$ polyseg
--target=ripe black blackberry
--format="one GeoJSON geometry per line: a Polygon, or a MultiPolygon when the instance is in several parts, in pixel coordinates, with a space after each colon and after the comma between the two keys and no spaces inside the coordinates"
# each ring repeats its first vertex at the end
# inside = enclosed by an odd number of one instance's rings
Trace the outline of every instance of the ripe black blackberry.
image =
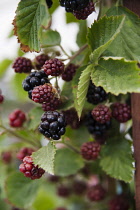
{"type": "Polygon", "coordinates": [[[87,19],[88,16],[94,11],[95,11],[95,9],[94,4],[91,0],[86,7],[78,11],[76,10],[73,11],[73,15],[78,19],[80,20],[84,20],[87,19]]]}
{"type": "Polygon", "coordinates": [[[95,185],[97,186],[90,187],[88,190],[87,194],[87,198],[91,201],[100,201],[104,199],[106,195],[106,192],[104,188],[100,185],[95,185]]]}
{"type": "Polygon", "coordinates": [[[90,81],[90,83],[87,94],[86,98],[87,96],[87,101],[90,103],[95,104],[95,105],[100,103],[106,100],[108,95],[105,91],[101,86],[97,87],[91,82],[93,81],[90,81]]]}
{"type": "Polygon", "coordinates": [[[32,153],[35,151],[31,148],[23,147],[25,148],[21,148],[19,152],[17,153],[17,157],[19,160],[23,160],[25,156],[29,156],[33,154],[32,153]]]}
{"type": "Polygon", "coordinates": [[[94,160],[98,158],[101,147],[99,143],[97,142],[85,142],[81,147],[81,154],[84,159],[89,160],[94,160]]]}
{"type": "Polygon", "coordinates": [[[58,0],[60,1],[60,5],[64,7],[65,7],[66,12],[73,12],[75,10],[79,11],[80,10],[84,8],[88,5],[89,1],[90,0],[58,0]]]}
{"type": "Polygon", "coordinates": [[[26,156],[25,158],[24,156],[23,162],[24,163],[20,164],[19,169],[22,173],[24,173],[25,176],[31,178],[32,180],[37,179],[39,179],[45,172],[42,168],[38,168],[40,167],[34,165],[33,162],[32,157],[30,156],[26,156]]]}
{"type": "Polygon", "coordinates": [[[33,68],[31,60],[27,58],[23,57],[17,57],[12,66],[14,69],[16,73],[27,73],[31,72],[31,71],[33,68]]]}
{"type": "Polygon", "coordinates": [[[72,108],[70,109],[62,112],[64,113],[67,125],[70,125],[72,129],[76,129],[79,128],[79,127],[81,123],[81,120],[80,122],[76,111],[74,108],[72,108]]]}
{"type": "Polygon", "coordinates": [[[36,69],[40,70],[45,63],[46,60],[49,60],[49,56],[44,54],[42,54],[37,56],[36,55],[35,61],[34,59],[36,69]]]}
{"type": "Polygon", "coordinates": [[[49,111],[45,112],[42,116],[41,119],[42,123],[41,121],[39,128],[40,133],[41,133],[48,138],[52,138],[54,140],[59,140],[62,134],[63,135],[65,132],[66,123],[65,121],[65,117],[63,113],[60,113],[56,111],[49,111]]]}
{"type": "Polygon", "coordinates": [[[118,122],[123,123],[124,123],[131,119],[131,107],[129,106],[130,105],[124,104],[117,102],[118,103],[114,103],[112,106],[112,115],[118,122]]]}
{"type": "Polygon", "coordinates": [[[43,103],[42,105],[42,109],[45,111],[53,111],[57,109],[61,103],[60,99],[55,97],[52,99],[47,103],[43,103]]]}
{"type": "Polygon", "coordinates": [[[127,199],[122,195],[116,195],[111,201],[110,199],[109,206],[109,210],[128,210],[129,208],[129,204],[127,199]]]}
{"type": "Polygon", "coordinates": [[[62,74],[62,78],[63,80],[68,82],[72,80],[77,68],[79,67],[77,66],[76,65],[71,63],[72,64],[70,64],[66,67],[64,72],[62,74]]]}
{"type": "Polygon", "coordinates": [[[49,101],[54,99],[56,94],[57,94],[57,90],[54,88],[53,88],[51,84],[45,84],[43,85],[42,85],[34,87],[34,89],[32,91],[32,100],[37,103],[49,103],[51,102],[49,101]]]}
{"type": "Polygon", "coordinates": [[[22,127],[22,126],[26,119],[25,113],[19,109],[17,109],[13,111],[9,116],[9,122],[11,127],[22,127]]]}
{"type": "Polygon", "coordinates": [[[48,78],[44,71],[42,70],[40,71],[35,71],[31,73],[30,74],[30,75],[25,78],[27,79],[24,79],[22,85],[24,90],[27,91],[28,91],[28,95],[31,100],[32,98],[32,92],[33,88],[40,85],[44,85],[46,83],[50,83],[48,78]]]}
{"type": "Polygon", "coordinates": [[[53,1],[51,0],[46,0],[46,1],[48,8],[52,8],[51,7],[53,3],[53,1]]]}
{"type": "Polygon", "coordinates": [[[57,191],[57,195],[64,198],[69,197],[70,193],[71,195],[71,189],[67,186],[63,185],[59,185],[61,186],[58,186],[57,191]]]}
{"type": "Polygon", "coordinates": [[[87,126],[88,130],[90,133],[98,136],[102,136],[111,126],[111,121],[105,122],[107,123],[102,124],[93,119],[92,114],[91,116],[91,112],[90,112],[86,115],[85,120],[85,125],[87,126]]]}
{"type": "Polygon", "coordinates": [[[79,180],[74,180],[74,181],[72,185],[72,189],[75,194],[80,195],[84,194],[87,188],[87,185],[85,181],[79,180]]]}
{"type": "Polygon", "coordinates": [[[111,111],[112,110],[108,109],[110,108],[104,105],[99,105],[93,109],[91,113],[93,118],[94,119],[98,122],[102,124],[103,124],[110,121],[112,116],[111,111]]]}
{"type": "Polygon", "coordinates": [[[42,67],[44,71],[46,74],[46,75],[57,76],[61,75],[63,73],[64,69],[64,63],[58,59],[56,58],[48,60],[47,60],[43,66],[44,67],[42,67]]]}

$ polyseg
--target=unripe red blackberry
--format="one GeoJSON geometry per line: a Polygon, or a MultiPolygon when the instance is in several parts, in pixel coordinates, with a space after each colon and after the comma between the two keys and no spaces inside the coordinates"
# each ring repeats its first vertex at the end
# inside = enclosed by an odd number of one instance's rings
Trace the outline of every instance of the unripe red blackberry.
{"type": "Polygon", "coordinates": [[[72,185],[72,189],[75,194],[80,195],[84,194],[87,188],[87,185],[85,181],[77,180],[75,180],[72,185]]]}
{"type": "Polygon", "coordinates": [[[62,74],[64,70],[64,66],[63,62],[56,58],[48,60],[47,60],[43,66],[44,67],[42,67],[44,71],[46,74],[46,75],[57,76],[61,75],[62,74]]]}
{"type": "Polygon", "coordinates": [[[55,96],[56,94],[57,96],[57,90],[54,88],[53,88],[51,84],[45,84],[43,85],[42,85],[34,87],[34,89],[32,91],[32,100],[37,103],[50,103],[50,100],[54,100],[55,96]]]}
{"type": "Polygon", "coordinates": [[[78,19],[80,20],[84,20],[87,19],[88,16],[94,11],[95,11],[95,9],[94,4],[91,0],[85,8],[78,11],[77,10],[73,11],[73,15],[78,19]]]}
{"type": "Polygon", "coordinates": [[[93,109],[91,113],[93,118],[94,119],[98,122],[102,124],[103,124],[110,121],[112,116],[111,111],[112,110],[108,109],[110,108],[104,105],[99,105],[93,109]]]}
{"type": "Polygon", "coordinates": [[[35,151],[31,148],[23,147],[25,148],[23,148],[17,153],[17,157],[19,160],[23,160],[24,158],[24,157],[32,155],[32,153],[35,151]]]}
{"type": "Polygon", "coordinates": [[[99,154],[101,147],[99,143],[97,142],[85,142],[81,147],[81,154],[84,159],[89,160],[93,160],[98,159],[96,158],[100,155],[99,154]]]}
{"type": "Polygon", "coordinates": [[[5,164],[7,164],[11,163],[12,159],[12,155],[11,151],[4,151],[6,152],[2,152],[1,156],[2,160],[5,164]]]}
{"type": "Polygon", "coordinates": [[[0,102],[1,104],[4,100],[4,96],[2,95],[2,91],[0,89],[0,102]]]}
{"type": "Polygon", "coordinates": [[[114,103],[112,107],[112,115],[118,122],[123,123],[124,123],[131,119],[131,107],[129,105],[125,104],[124,104],[117,102],[118,103],[114,103]]]}
{"type": "Polygon", "coordinates": [[[95,136],[95,141],[97,142],[101,145],[105,144],[105,143],[107,139],[107,135],[103,134],[105,135],[100,136],[96,135],[98,136],[95,136]]]}
{"type": "Polygon", "coordinates": [[[49,101],[50,102],[44,103],[42,105],[42,109],[45,111],[53,111],[57,109],[61,103],[60,99],[55,97],[54,98],[49,101]]]}
{"type": "Polygon", "coordinates": [[[14,110],[9,116],[10,126],[15,127],[22,127],[22,126],[26,119],[25,113],[22,111],[18,109],[14,110]]]}
{"type": "Polygon", "coordinates": [[[127,199],[122,195],[119,195],[115,196],[111,201],[110,199],[109,206],[109,210],[128,210],[129,208],[129,204],[127,199]]]}
{"type": "Polygon", "coordinates": [[[39,128],[38,128],[40,132],[41,133],[48,138],[52,138],[54,140],[59,140],[62,134],[63,135],[65,132],[66,123],[65,121],[65,117],[63,113],[60,113],[56,111],[48,111],[46,112],[42,115],[41,120],[42,122],[40,124],[39,128]]]}
{"type": "Polygon", "coordinates": [[[70,193],[71,195],[71,189],[67,186],[63,185],[59,185],[61,186],[58,186],[57,191],[57,195],[61,197],[65,197],[63,198],[69,197],[70,193]]]}
{"type": "Polygon", "coordinates": [[[80,123],[76,110],[73,108],[70,109],[62,112],[64,113],[67,125],[70,125],[72,129],[77,129],[80,125],[81,121],[80,123]]]}
{"type": "Polygon", "coordinates": [[[63,80],[68,82],[72,80],[77,68],[79,67],[77,66],[76,65],[71,63],[72,64],[70,64],[66,67],[64,72],[62,74],[62,78],[63,80]]]}
{"type": "Polygon", "coordinates": [[[45,63],[46,60],[49,60],[49,56],[44,54],[42,54],[37,56],[36,55],[35,61],[35,65],[36,69],[40,70],[45,63]]]}
{"type": "Polygon", "coordinates": [[[59,176],[53,175],[49,175],[48,177],[48,181],[49,181],[53,183],[59,182],[60,178],[59,176]]]}
{"type": "Polygon", "coordinates": [[[106,192],[104,188],[100,185],[95,185],[97,186],[90,187],[88,190],[87,194],[87,198],[91,201],[100,201],[104,199],[106,195],[106,192]]]}
{"type": "Polygon", "coordinates": [[[65,7],[66,12],[73,12],[75,10],[80,10],[84,8],[88,5],[89,1],[90,0],[58,0],[60,1],[60,5],[64,7],[65,7]]]}
{"type": "Polygon", "coordinates": [[[18,57],[14,62],[12,67],[13,67],[16,73],[27,73],[31,72],[31,71],[33,68],[32,64],[30,59],[23,57],[18,57]]]}
{"type": "Polygon", "coordinates": [[[95,104],[95,105],[100,103],[106,100],[108,96],[108,95],[105,91],[101,86],[97,87],[91,82],[93,81],[90,81],[90,83],[87,94],[86,98],[87,96],[87,101],[90,103],[95,104]]]}
{"type": "Polygon", "coordinates": [[[52,0],[46,0],[46,1],[48,8],[52,8],[51,7],[53,3],[52,0]]]}
{"type": "Polygon", "coordinates": [[[26,156],[25,158],[24,156],[23,162],[24,163],[20,164],[19,169],[22,173],[24,173],[25,176],[31,178],[32,180],[37,179],[39,179],[45,172],[42,168],[38,168],[40,167],[34,165],[33,162],[32,157],[30,156],[26,156]]]}

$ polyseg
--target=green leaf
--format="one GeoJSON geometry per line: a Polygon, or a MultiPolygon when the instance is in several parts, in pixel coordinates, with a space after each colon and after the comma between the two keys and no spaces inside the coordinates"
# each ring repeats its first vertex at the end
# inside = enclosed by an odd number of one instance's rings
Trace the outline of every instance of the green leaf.
{"type": "Polygon", "coordinates": [[[75,22],[73,23],[77,22],[78,22],[78,21],[75,16],[71,13],[66,12],[65,14],[66,16],[66,21],[67,25],[69,23],[75,22]]]}
{"type": "Polygon", "coordinates": [[[33,202],[36,196],[39,186],[40,180],[34,180],[34,181],[28,178],[24,177],[23,173],[15,172],[11,174],[10,174],[7,179],[6,182],[6,191],[8,200],[14,205],[19,208],[26,208],[32,205],[33,202]]]}
{"type": "Polygon", "coordinates": [[[50,18],[47,6],[45,0],[25,0],[19,2],[14,23],[15,27],[15,32],[18,37],[20,44],[21,42],[21,47],[23,51],[27,52],[28,51],[35,51],[39,52],[40,50],[40,44],[39,40],[40,38],[39,31],[41,26],[47,27],[47,22],[49,19],[50,18]]]}
{"type": "Polygon", "coordinates": [[[43,147],[36,152],[32,153],[33,161],[34,159],[34,164],[38,165],[42,168],[47,172],[51,174],[54,174],[54,162],[56,151],[56,149],[53,143],[51,142],[49,142],[48,145],[43,147]]]}
{"type": "Polygon", "coordinates": [[[126,59],[133,60],[138,60],[136,61],[140,62],[140,48],[138,43],[140,43],[140,20],[138,16],[134,13],[127,9],[127,8],[119,6],[120,7],[113,7],[107,12],[107,16],[109,16],[122,15],[122,14],[126,16],[125,22],[124,23],[123,28],[120,33],[110,46],[108,49],[108,52],[106,52],[106,55],[109,56],[125,57],[126,59]]]}
{"type": "Polygon", "coordinates": [[[115,136],[103,147],[101,153],[101,157],[100,164],[103,170],[109,175],[117,179],[122,180],[126,182],[130,182],[132,180],[134,173],[133,174],[134,170],[133,164],[134,160],[132,157],[132,154],[131,145],[128,140],[121,136],[115,136]]]}
{"type": "Polygon", "coordinates": [[[89,85],[91,72],[92,71],[94,67],[93,65],[90,65],[86,67],[83,71],[80,77],[78,85],[77,98],[77,102],[79,106],[75,108],[77,108],[78,115],[80,119],[80,117],[86,100],[86,97],[89,85]]]}
{"type": "Polygon", "coordinates": [[[91,27],[88,32],[88,42],[93,52],[91,55],[91,61],[97,63],[98,61],[98,59],[101,55],[109,46],[117,36],[120,32],[124,23],[125,17],[123,16],[113,17],[108,17],[104,16],[104,17],[99,20],[100,21],[95,21],[91,27]]]}
{"type": "Polygon", "coordinates": [[[5,59],[1,61],[0,64],[0,78],[4,75],[7,69],[10,65],[12,62],[13,61],[9,59],[5,59]]]}
{"type": "Polygon", "coordinates": [[[29,113],[29,118],[30,120],[28,125],[28,129],[30,130],[34,130],[38,127],[41,117],[43,113],[43,111],[41,107],[36,107],[32,109],[29,113]]]}
{"type": "Polygon", "coordinates": [[[55,175],[62,176],[68,176],[74,174],[84,166],[84,162],[81,156],[79,155],[81,154],[78,154],[66,148],[62,149],[57,150],[57,151],[55,159],[55,175]]]}
{"type": "Polygon", "coordinates": [[[92,70],[91,76],[93,83],[97,86],[102,86],[105,90],[106,92],[110,92],[115,95],[121,94],[119,93],[125,94],[129,92],[140,92],[140,70],[137,65],[137,62],[135,61],[128,61],[123,58],[118,58],[118,60],[114,60],[113,58],[101,58],[97,66],[94,67],[96,68],[92,70]]]}
{"type": "Polygon", "coordinates": [[[53,46],[60,45],[61,41],[61,39],[60,34],[56,31],[50,30],[46,30],[48,31],[42,31],[41,38],[41,42],[40,40],[42,47],[48,47],[53,46]]]}
{"type": "Polygon", "coordinates": [[[87,33],[87,21],[85,20],[81,21],[80,20],[79,27],[79,31],[77,35],[76,43],[77,43],[79,47],[82,47],[87,41],[86,37],[87,33]]]}

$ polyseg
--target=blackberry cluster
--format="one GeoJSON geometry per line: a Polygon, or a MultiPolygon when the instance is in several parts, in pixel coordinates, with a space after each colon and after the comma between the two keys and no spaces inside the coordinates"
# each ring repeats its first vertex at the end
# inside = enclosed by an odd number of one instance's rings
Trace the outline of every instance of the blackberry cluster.
{"type": "Polygon", "coordinates": [[[84,159],[89,160],[93,160],[98,159],[96,158],[100,155],[99,154],[101,147],[99,143],[97,142],[88,142],[84,143],[81,147],[81,154],[84,159]]]}
{"type": "Polygon", "coordinates": [[[3,97],[2,93],[0,89],[0,102],[1,104],[4,100],[4,95],[3,97]]]}
{"type": "Polygon", "coordinates": [[[26,79],[24,79],[22,85],[24,90],[27,91],[28,91],[28,95],[31,100],[32,98],[32,92],[33,88],[40,85],[44,85],[45,83],[49,83],[48,77],[47,76],[44,72],[43,70],[41,71],[36,71],[32,72],[29,76],[26,77],[26,79]]]}
{"type": "Polygon", "coordinates": [[[58,0],[60,1],[60,5],[64,7],[65,7],[66,12],[72,12],[76,10],[78,11],[85,8],[88,4],[89,2],[89,0],[58,0]]]}
{"type": "Polygon", "coordinates": [[[46,75],[57,76],[61,75],[63,73],[64,69],[64,63],[58,59],[56,58],[48,60],[47,60],[43,66],[43,69],[46,74],[46,75]]]}
{"type": "Polygon", "coordinates": [[[70,64],[66,67],[64,72],[62,74],[62,78],[63,80],[68,82],[72,80],[77,68],[79,67],[75,65],[71,63],[72,64],[70,64]]]}
{"type": "Polygon", "coordinates": [[[16,73],[27,73],[31,72],[31,71],[33,67],[30,59],[23,57],[18,57],[14,62],[12,67],[13,67],[16,73]]]}
{"type": "Polygon", "coordinates": [[[57,109],[61,103],[60,99],[56,97],[54,97],[54,98],[49,101],[50,102],[44,103],[42,105],[42,109],[45,111],[53,111],[57,109]]]}
{"type": "Polygon", "coordinates": [[[58,186],[57,191],[57,195],[61,197],[65,197],[63,198],[69,197],[70,193],[71,195],[71,189],[67,186],[63,185],[59,185],[61,186],[58,186]]]}
{"type": "Polygon", "coordinates": [[[52,8],[51,7],[53,3],[53,1],[51,0],[46,0],[46,1],[48,8],[52,8]]]}
{"type": "Polygon", "coordinates": [[[22,127],[22,126],[26,119],[25,113],[22,111],[18,109],[14,110],[9,116],[10,126],[13,127],[22,127]]]}
{"type": "Polygon", "coordinates": [[[118,195],[114,197],[109,203],[109,210],[128,210],[129,208],[129,204],[126,198],[122,195],[118,195]]]}
{"type": "Polygon", "coordinates": [[[117,102],[118,103],[114,103],[112,107],[112,115],[118,122],[123,123],[124,123],[131,119],[131,107],[129,105],[125,104],[124,104],[117,102]]]}
{"type": "Polygon", "coordinates": [[[79,128],[79,127],[81,123],[79,120],[76,110],[73,108],[65,111],[62,112],[64,113],[67,125],[70,125],[72,129],[76,129],[79,128]]]}
{"type": "Polygon", "coordinates": [[[106,192],[104,188],[100,185],[95,185],[97,186],[94,186],[90,188],[89,189],[87,193],[87,196],[90,201],[100,201],[104,199],[106,194],[106,192]]]}
{"type": "Polygon", "coordinates": [[[80,20],[84,20],[87,19],[88,16],[94,11],[95,11],[94,3],[92,2],[93,1],[89,2],[87,6],[84,8],[78,11],[77,10],[73,11],[73,15],[78,19],[80,20]]]}
{"type": "Polygon", "coordinates": [[[24,158],[24,157],[32,155],[32,153],[35,151],[31,148],[23,147],[25,148],[23,148],[17,153],[17,157],[19,160],[23,160],[24,158]]]}
{"type": "Polygon", "coordinates": [[[56,111],[49,111],[45,112],[42,116],[41,119],[42,123],[41,121],[39,128],[40,133],[41,133],[48,138],[52,138],[54,140],[59,140],[62,134],[63,135],[65,132],[66,123],[65,121],[65,117],[63,113],[60,113],[56,111]]]}
{"type": "Polygon", "coordinates": [[[6,151],[2,153],[1,156],[2,160],[5,164],[9,164],[12,160],[12,155],[11,151],[6,151]]]}
{"type": "Polygon", "coordinates": [[[87,126],[88,130],[90,133],[98,136],[102,136],[110,127],[111,125],[111,121],[105,122],[107,123],[102,124],[93,119],[92,114],[91,116],[91,112],[90,112],[86,115],[85,120],[85,125],[87,126]]]}
{"type": "Polygon", "coordinates": [[[104,105],[98,105],[97,107],[93,109],[91,113],[93,118],[98,122],[102,124],[103,124],[110,121],[112,116],[111,112],[109,108],[110,107],[108,107],[104,105]]]}
{"type": "Polygon", "coordinates": [[[80,195],[84,194],[87,188],[87,186],[86,182],[78,180],[75,180],[73,183],[72,188],[73,192],[78,195],[80,195]]]}
{"type": "Polygon", "coordinates": [[[32,157],[30,156],[26,156],[25,158],[24,156],[23,162],[24,163],[20,164],[19,169],[22,173],[24,173],[25,176],[31,178],[32,180],[37,179],[39,179],[45,172],[42,168],[38,168],[38,166],[35,166],[33,163],[32,157]]]}
{"type": "Polygon", "coordinates": [[[86,98],[87,96],[87,101],[90,103],[95,104],[95,105],[100,103],[106,100],[108,95],[105,91],[101,86],[97,87],[91,82],[93,81],[90,81],[90,83],[87,94],[86,98]]]}
{"type": "Polygon", "coordinates": [[[40,70],[45,63],[46,60],[49,60],[49,56],[44,54],[40,54],[42,55],[38,55],[35,59],[35,65],[36,69],[40,70]]]}

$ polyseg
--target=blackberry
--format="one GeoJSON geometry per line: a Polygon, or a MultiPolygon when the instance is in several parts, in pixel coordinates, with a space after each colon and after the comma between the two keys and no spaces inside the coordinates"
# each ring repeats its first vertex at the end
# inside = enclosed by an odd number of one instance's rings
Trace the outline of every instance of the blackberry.
{"type": "Polygon", "coordinates": [[[81,154],[84,159],[89,160],[93,160],[98,159],[96,158],[100,155],[99,154],[101,147],[99,143],[97,142],[88,142],[84,143],[81,147],[81,154]]]}
{"type": "Polygon", "coordinates": [[[27,91],[28,91],[28,95],[31,100],[32,98],[32,92],[33,88],[40,85],[44,85],[46,83],[50,83],[47,76],[43,70],[39,71],[35,71],[31,73],[30,74],[30,75],[25,78],[27,79],[24,79],[22,85],[24,90],[27,91]]]}
{"type": "Polygon", "coordinates": [[[58,59],[57,58],[53,59],[47,60],[43,66],[43,69],[46,74],[46,75],[57,76],[58,76],[63,73],[64,69],[64,65],[63,62],[62,62],[58,59]]]}
{"type": "Polygon", "coordinates": [[[38,55],[35,59],[35,65],[36,69],[40,70],[45,63],[46,60],[49,60],[49,56],[44,54],[40,54],[42,55],[38,55]]]}
{"type": "Polygon", "coordinates": [[[33,68],[32,64],[30,59],[23,57],[18,57],[14,62],[12,66],[13,69],[14,67],[15,72],[18,73],[27,73],[31,72],[31,71],[33,68]]]}
{"type": "Polygon", "coordinates": [[[23,147],[25,148],[22,148],[17,154],[17,158],[20,160],[24,160],[22,159],[26,156],[28,156],[33,155],[31,154],[35,151],[31,148],[23,147]]]}
{"type": "Polygon", "coordinates": [[[70,109],[62,112],[64,113],[67,125],[70,125],[72,129],[75,129],[79,128],[81,122],[80,122],[76,111],[74,108],[70,109]]]}
{"type": "Polygon", "coordinates": [[[39,128],[40,133],[41,133],[48,138],[51,138],[55,140],[59,140],[62,134],[63,135],[65,132],[66,123],[65,121],[65,117],[63,113],[60,113],[56,111],[49,111],[45,112],[42,116],[41,119],[42,123],[41,121],[39,128]]]}
{"type": "Polygon", "coordinates": [[[95,136],[95,141],[99,143],[101,145],[105,144],[105,143],[107,139],[107,135],[103,135],[101,136],[95,136]]]}
{"type": "Polygon", "coordinates": [[[59,185],[61,186],[58,186],[57,191],[57,195],[61,197],[65,197],[63,198],[69,197],[70,193],[71,195],[71,189],[67,186],[63,185],[59,185]]]}
{"type": "Polygon", "coordinates": [[[110,199],[109,206],[109,210],[128,210],[129,208],[129,204],[127,199],[122,195],[119,195],[115,196],[111,201],[110,199]]]}
{"type": "Polygon", "coordinates": [[[22,127],[22,126],[26,119],[25,113],[22,111],[18,109],[14,110],[9,116],[10,126],[15,127],[22,127]]]}
{"type": "Polygon", "coordinates": [[[45,111],[53,111],[57,109],[61,103],[60,99],[55,97],[54,98],[49,101],[50,102],[44,103],[42,105],[42,109],[45,111]]]}
{"type": "Polygon", "coordinates": [[[84,194],[87,188],[87,186],[86,182],[80,180],[76,180],[73,182],[72,189],[75,194],[80,195],[84,194]]]}
{"type": "Polygon", "coordinates": [[[87,94],[86,98],[87,96],[87,101],[90,103],[95,104],[95,105],[100,103],[106,100],[108,95],[105,91],[101,86],[97,87],[90,81],[90,83],[87,94]]]}
{"type": "Polygon", "coordinates": [[[46,1],[48,8],[52,8],[51,7],[53,3],[52,0],[46,0],[46,1]]]}
{"type": "Polygon", "coordinates": [[[68,82],[72,80],[77,68],[79,67],[75,65],[71,63],[72,64],[70,64],[66,67],[64,72],[62,74],[62,78],[63,80],[68,82]]]}
{"type": "Polygon", "coordinates": [[[87,196],[90,201],[100,201],[104,199],[106,194],[106,192],[104,188],[100,185],[96,185],[96,186],[91,187],[88,189],[87,196]]]}
{"type": "Polygon", "coordinates": [[[105,134],[105,132],[109,129],[111,125],[111,121],[105,122],[107,123],[102,124],[93,119],[92,114],[91,116],[91,112],[90,112],[86,115],[85,120],[85,125],[87,126],[88,130],[90,133],[98,136],[103,136],[101,135],[105,134]]]}
{"type": "Polygon", "coordinates": [[[55,175],[49,175],[48,178],[49,181],[55,183],[59,181],[60,179],[60,177],[55,175]]]}
{"type": "Polygon", "coordinates": [[[50,105],[50,100],[54,100],[55,96],[57,93],[56,89],[51,86],[53,85],[49,84],[45,84],[43,85],[42,85],[34,87],[34,89],[32,91],[32,100],[37,103],[49,103],[50,105]]]}
{"type": "Polygon", "coordinates": [[[84,20],[87,19],[88,16],[94,11],[95,11],[94,3],[92,2],[93,1],[89,2],[87,6],[84,8],[78,11],[77,10],[73,11],[73,15],[78,19],[80,20],[84,20]]]}
{"type": "Polygon", "coordinates": [[[12,155],[11,151],[4,151],[6,152],[2,152],[1,156],[2,160],[5,164],[7,164],[11,163],[12,159],[12,155]]]}
{"type": "Polygon", "coordinates": [[[45,172],[42,168],[38,168],[40,167],[34,165],[33,162],[32,157],[30,156],[26,156],[25,158],[24,156],[23,162],[24,163],[20,164],[19,169],[22,173],[24,173],[25,176],[31,178],[32,180],[37,179],[39,179],[45,172]]]}
{"type": "Polygon", "coordinates": [[[109,108],[110,107],[108,107],[104,105],[98,105],[97,107],[93,109],[91,113],[93,118],[98,122],[102,124],[103,124],[110,121],[112,116],[111,112],[109,108]]]}
{"type": "Polygon", "coordinates": [[[0,89],[0,102],[1,104],[4,100],[4,96],[2,95],[2,91],[0,89]]]}
{"type": "Polygon", "coordinates": [[[131,119],[131,107],[129,105],[125,104],[124,104],[117,102],[118,103],[114,103],[112,107],[112,115],[118,122],[123,123],[124,123],[131,119]]]}
{"type": "Polygon", "coordinates": [[[60,5],[64,7],[65,7],[66,12],[73,12],[75,10],[79,11],[80,10],[84,8],[88,5],[89,1],[90,0],[58,0],[60,1],[60,5]]]}

